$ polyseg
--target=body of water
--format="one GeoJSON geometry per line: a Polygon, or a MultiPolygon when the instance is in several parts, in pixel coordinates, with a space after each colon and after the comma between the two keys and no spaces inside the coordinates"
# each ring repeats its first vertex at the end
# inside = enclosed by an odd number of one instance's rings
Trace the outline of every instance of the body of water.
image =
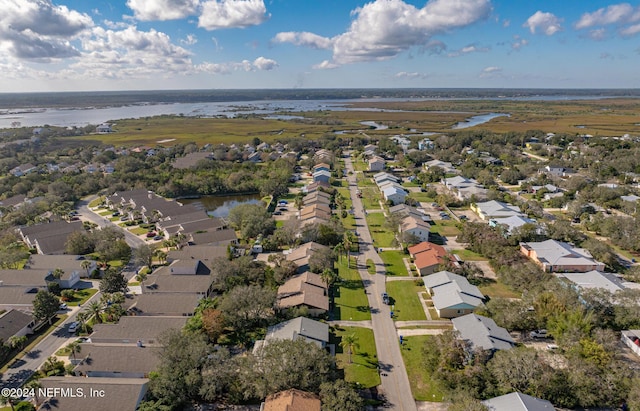
{"type": "Polygon", "coordinates": [[[460,122],[453,126],[452,129],[462,129],[471,127],[488,122],[494,118],[505,116],[510,117],[510,114],[500,113],[489,113],[489,114],[474,116],[469,118],[462,122],[460,122]]]}
{"type": "Polygon", "coordinates": [[[261,201],[261,196],[258,194],[245,194],[241,195],[213,196],[204,196],[194,199],[180,199],[179,201],[184,204],[192,204],[205,210],[210,216],[222,218],[227,217],[231,209],[242,204],[259,204],[261,201]]]}

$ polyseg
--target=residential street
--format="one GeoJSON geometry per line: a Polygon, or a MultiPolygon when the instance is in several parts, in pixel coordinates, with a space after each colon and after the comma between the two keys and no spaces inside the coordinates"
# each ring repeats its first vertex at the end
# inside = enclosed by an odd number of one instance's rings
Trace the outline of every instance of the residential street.
{"type": "MultiPolygon", "coordinates": [[[[89,209],[88,204],[96,198],[96,196],[92,196],[78,201],[77,210],[82,220],[90,221],[101,227],[112,226],[120,229],[122,228],[112,222],[107,218],[100,216],[89,209]]],[[[132,233],[125,229],[121,230],[125,235],[125,240],[130,247],[135,248],[145,244],[145,241],[132,233]]]]}
{"type": "Polygon", "coordinates": [[[383,393],[388,403],[387,408],[395,410],[417,410],[416,403],[411,392],[410,385],[405,366],[400,352],[399,341],[394,323],[390,316],[390,308],[382,302],[381,294],[386,291],[385,265],[372,245],[372,241],[366,220],[361,199],[356,196],[357,189],[355,171],[350,158],[345,158],[345,166],[351,199],[354,208],[360,247],[360,252],[357,257],[359,272],[364,284],[371,310],[372,324],[380,369],[383,393]],[[376,275],[370,275],[366,268],[366,262],[369,259],[373,260],[376,267],[376,275]]]}

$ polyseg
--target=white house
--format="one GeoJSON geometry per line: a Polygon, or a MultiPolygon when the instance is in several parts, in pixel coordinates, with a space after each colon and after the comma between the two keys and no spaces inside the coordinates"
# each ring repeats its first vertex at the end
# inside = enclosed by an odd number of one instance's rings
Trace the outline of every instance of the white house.
{"type": "Polygon", "coordinates": [[[399,187],[393,185],[389,185],[381,191],[386,201],[390,201],[394,204],[399,204],[404,203],[407,196],[407,192],[399,187]]]}
{"type": "Polygon", "coordinates": [[[380,171],[384,169],[386,163],[384,159],[378,156],[374,156],[368,161],[369,171],[380,171]]]}

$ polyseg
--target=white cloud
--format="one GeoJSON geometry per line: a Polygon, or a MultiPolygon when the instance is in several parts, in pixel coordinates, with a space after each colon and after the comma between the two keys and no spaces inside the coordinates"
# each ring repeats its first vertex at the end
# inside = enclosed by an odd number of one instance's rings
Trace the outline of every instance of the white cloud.
{"type": "Polygon", "coordinates": [[[528,45],[528,40],[526,39],[520,38],[519,36],[515,35],[513,40],[511,44],[511,47],[513,51],[518,51],[522,48],[528,45]]]}
{"type": "Polygon", "coordinates": [[[505,19],[505,21],[504,19],[502,25],[504,28],[508,28],[509,27],[511,23],[509,19],[505,19]]]}
{"type": "Polygon", "coordinates": [[[458,50],[451,52],[446,55],[449,57],[456,57],[467,54],[477,52],[487,52],[491,49],[488,47],[480,47],[476,45],[472,44],[470,44],[458,50]]]}
{"type": "Polygon", "coordinates": [[[377,0],[353,11],[354,18],[348,31],[334,38],[333,59],[339,63],[351,63],[365,61],[387,60],[394,57],[413,46],[427,44],[432,36],[474,23],[487,17],[492,9],[489,0],[430,0],[423,8],[419,9],[401,0],[377,0]]]}
{"type": "Polygon", "coordinates": [[[606,34],[606,29],[602,28],[598,29],[590,30],[587,36],[593,40],[599,41],[602,40],[606,37],[607,33],[606,34]]]}
{"type": "Polygon", "coordinates": [[[271,16],[266,12],[266,8],[263,0],[207,0],[202,3],[202,10],[198,22],[198,26],[207,30],[213,30],[229,28],[245,28],[251,26],[261,24],[271,16]]]}
{"type": "Polygon", "coordinates": [[[399,72],[394,75],[395,78],[406,79],[424,79],[428,77],[428,75],[423,73],[413,72],[406,72],[402,71],[404,72],[399,72]]]}
{"type": "Polygon", "coordinates": [[[634,7],[627,3],[620,3],[601,8],[594,12],[590,13],[584,13],[575,25],[576,29],[581,29],[604,25],[615,24],[630,24],[640,21],[640,6],[634,7]]]}
{"type": "Polygon", "coordinates": [[[332,45],[332,40],[329,38],[323,37],[313,33],[307,32],[279,32],[272,40],[273,43],[291,43],[298,46],[303,46],[318,49],[329,49],[332,45]]]}
{"type": "Polygon", "coordinates": [[[537,30],[549,36],[553,35],[557,32],[562,30],[561,23],[563,21],[553,14],[546,12],[538,11],[529,17],[523,27],[528,27],[531,33],[535,34],[537,30]]]}
{"type": "Polygon", "coordinates": [[[312,66],[313,69],[321,70],[330,69],[334,69],[339,67],[339,65],[328,60],[325,60],[320,63],[312,66]]]}
{"type": "Polygon", "coordinates": [[[631,26],[630,26],[621,30],[620,34],[624,36],[632,36],[637,34],[640,33],[640,24],[636,24],[631,26]]]}
{"type": "Polygon", "coordinates": [[[197,43],[198,41],[196,36],[192,34],[188,34],[185,39],[180,40],[181,43],[187,45],[193,45],[197,43]]]}
{"type": "Polygon", "coordinates": [[[199,4],[199,0],[127,0],[127,6],[134,11],[134,18],[144,21],[167,20],[172,20],[185,18],[196,13],[199,4]]]}
{"type": "Polygon", "coordinates": [[[495,66],[488,66],[490,67],[485,67],[481,72],[479,76],[481,78],[489,78],[500,77],[502,74],[502,68],[495,66]]]}
{"type": "Polygon", "coordinates": [[[269,71],[274,69],[278,67],[278,63],[274,60],[270,59],[260,56],[254,60],[253,65],[256,69],[260,70],[269,71]]]}
{"type": "Polygon", "coordinates": [[[65,6],[56,6],[46,0],[0,0],[0,52],[8,56],[23,59],[46,62],[56,59],[75,57],[81,53],[70,43],[84,31],[92,27],[94,23],[89,15],[69,9],[65,6]]]}

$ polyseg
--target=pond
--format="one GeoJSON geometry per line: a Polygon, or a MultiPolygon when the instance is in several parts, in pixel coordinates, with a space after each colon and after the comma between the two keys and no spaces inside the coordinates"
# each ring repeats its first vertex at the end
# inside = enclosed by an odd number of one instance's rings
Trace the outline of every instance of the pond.
{"type": "Polygon", "coordinates": [[[488,122],[494,118],[505,116],[510,118],[510,114],[500,113],[488,113],[490,114],[479,115],[471,117],[462,122],[460,122],[453,126],[452,129],[462,129],[471,127],[488,122]]]}
{"type": "Polygon", "coordinates": [[[192,204],[207,211],[210,216],[222,218],[227,217],[231,209],[242,204],[259,204],[261,201],[261,196],[257,193],[253,194],[230,195],[222,196],[203,196],[199,198],[189,199],[180,199],[179,201],[184,204],[192,204]]]}

